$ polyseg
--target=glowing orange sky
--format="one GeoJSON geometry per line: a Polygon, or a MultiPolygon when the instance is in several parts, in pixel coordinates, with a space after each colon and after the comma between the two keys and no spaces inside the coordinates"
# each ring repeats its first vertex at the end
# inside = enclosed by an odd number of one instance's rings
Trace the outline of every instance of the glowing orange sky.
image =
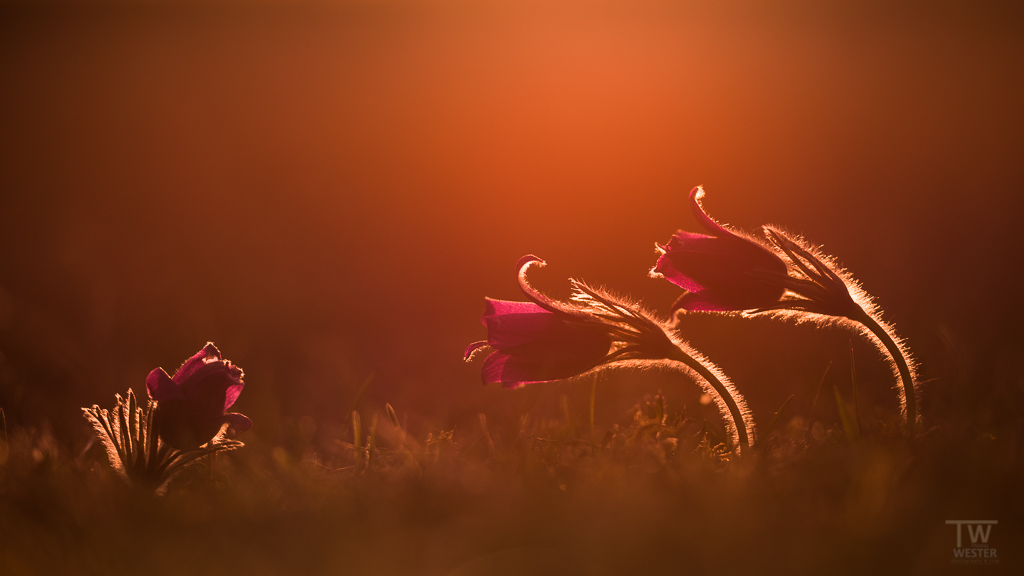
{"type": "Polygon", "coordinates": [[[421,378],[459,389],[478,377],[460,364],[461,346],[482,335],[478,320],[483,296],[517,298],[512,267],[522,254],[537,253],[552,263],[537,283],[556,294],[570,275],[612,285],[664,308],[676,297],[673,288],[647,279],[654,243],[693,223],[683,201],[690,186],[704,184],[709,211],[723,221],[751,229],[765,222],[784,223],[825,244],[894,310],[983,333],[956,305],[963,297],[981,301],[1007,289],[987,261],[1017,252],[1009,233],[1021,213],[1022,49],[1010,19],[954,6],[923,12],[859,5],[718,3],[712,8],[666,2],[475,4],[283,7],[240,4],[22,11],[9,8],[0,33],[0,69],[3,75],[0,282],[19,305],[9,338],[30,349],[52,350],[55,330],[68,358],[53,381],[81,373],[79,387],[120,385],[147,371],[155,350],[168,365],[209,338],[265,382],[302,381],[300,388],[332,381],[343,390],[377,369],[385,392],[418,394],[421,378]],[[287,359],[266,357],[277,349],[308,354],[291,381],[287,359]],[[127,367],[103,359],[112,347],[132,361],[127,367]]]}

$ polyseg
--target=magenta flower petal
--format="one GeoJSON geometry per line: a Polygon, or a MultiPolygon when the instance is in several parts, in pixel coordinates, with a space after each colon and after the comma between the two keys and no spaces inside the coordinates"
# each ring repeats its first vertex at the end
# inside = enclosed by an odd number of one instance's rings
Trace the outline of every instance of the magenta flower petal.
{"type": "Polygon", "coordinates": [[[192,373],[190,377],[180,382],[179,387],[186,398],[215,393],[221,398],[221,407],[222,411],[230,407],[238,397],[244,384],[241,379],[243,375],[242,370],[226,361],[217,360],[208,363],[192,373]]]}
{"type": "Polygon", "coordinates": [[[208,342],[199,352],[187,360],[182,365],[173,376],[174,381],[180,384],[185,380],[189,379],[194,373],[202,368],[209,362],[221,360],[221,353],[212,342],[208,342]]]}
{"type": "Polygon", "coordinates": [[[607,355],[611,343],[607,334],[588,335],[578,341],[562,341],[560,345],[550,341],[537,342],[515,348],[507,352],[497,350],[488,356],[483,365],[481,375],[484,384],[500,383],[504,388],[516,388],[526,384],[564,379],[583,373],[601,363],[607,355]]]}
{"type": "Polygon", "coordinates": [[[484,384],[499,383],[510,389],[529,383],[564,379],[583,373],[605,361],[612,346],[612,338],[604,325],[562,303],[553,301],[533,289],[525,279],[525,271],[532,265],[544,265],[543,261],[535,256],[526,256],[518,263],[520,285],[533,302],[520,302],[486,299],[482,321],[488,332],[488,340],[472,343],[466,348],[464,356],[468,361],[477,351],[486,346],[494,349],[482,365],[481,377],[484,384]]]}
{"type": "Polygon", "coordinates": [[[535,342],[539,336],[549,339],[555,337],[558,332],[573,331],[573,327],[555,313],[550,312],[531,302],[519,302],[495,300],[487,298],[485,302],[485,312],[481,320],[488,331],[488,344],[499,351],[535,342]]]}
{"type": "Polygon", "coordinates": [[[252,421],[247,417],[238,413],[226,413],[224,417],[225,422],[229,424],[229,428],[226,435],[230,438],[234,438],[247,431],[252,427],[252,421]]]}
{"type": "Polygon", "coordinates": [[[482,368],[482,379],[485,384],[500,383],[503,388],[514,389],[527,384],[559,379],[558,375],[550,378],[545,377],[542,370],[537,364],[518,359],[506,354],[494,352],[485,361],[482,368]]]}
{"type": "Polygon", "coordinates": [[[486,312],[483,319],[488,331],[488,341],[472,344],[466,351],[471,353],[485,344],[495,349],[484,362],[481,375],[484,384],[499,383],[508,388],[514,388],[527,383],[557,380],[571,377],[586,371],[601,363],[607,355],[612,344],[610,335],[600,326],[578,324],[532,303],[500,301],[488,299],[486,312]]]}
{"type": "Polygon", "coordinates": [[[777,255],[755,242],[732,232],[717,223],[704,212],[700,202],[704,190],[697,186],[690,194],[690,205],[699,222],[711,235],[679,231],[672,237],[667,245],[659,246],[660,256],[652,272],[687,290],[688,294],[677,302],[676,307],[691,310],[724,311],[743,310],[769,306],[779,300],[785,292],[784,284],[787,277],[787,266],[777,255]]]}
{"type": "Polygon", "coordinates": [[[182,399],[182,393],[178,386],[166,373],[162,368],[156,368],[150,372],[146,379],[147,391],[150,397],[157,401],[161,401],[173,399],[182,399]]]}
{"type": "Polygon", "coordinates": [[[243,388],[244,384],[239,381],[239,383],[229,386],[225,392],[225,400],[223,406],[223,410],[226,410],[232,406],[240,395],[243,388]]]}
{"type": "Polygon", "coordinates": [[[576,323],[558,313],[550,312],[533,303],[486,299],[485,313],[482,319],[488,330],[488,345],[502,352],[516,351],[517,355],[539,357],[547,354],[550,349],[566,352],[575,356],[597,356],[599,347],[601,356],[607,352],[611,342],[610,336],[601,326],[576,323]]]}
{"type": "Polygon", "coordinates": [[[240,395],[244,385],[241,379],[242,378],[242,374],[241,370],[234,366],[230,368],[235,368],[238,372],[237,376],[231,376],[230,382],[225,392],[225,399],[223,407],[223,410],[226,410],[232,406],[240,395]]]}

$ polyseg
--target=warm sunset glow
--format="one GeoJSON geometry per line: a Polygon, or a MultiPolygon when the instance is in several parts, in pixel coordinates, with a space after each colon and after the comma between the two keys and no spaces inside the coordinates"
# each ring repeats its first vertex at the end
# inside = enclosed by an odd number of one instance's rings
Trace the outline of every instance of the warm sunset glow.
{"type": "Polygon", "coordinates": [[[1016,507],[1024,412],[1020,288],[1014,273],[1023,251],[1024,45],[1021,10],[996,3],[610,0],[217,0],[80,2],[0,2],[0,574],[495,574],[747,573],[777,566],[780,573],[942,573],[952,549],[997,551],[1003,570],[1021,563],[1016,507]],[[990,526],[989,546],[967,536],[990,526]],[[186,357],[201,374],[174,371],[186,357]]]}

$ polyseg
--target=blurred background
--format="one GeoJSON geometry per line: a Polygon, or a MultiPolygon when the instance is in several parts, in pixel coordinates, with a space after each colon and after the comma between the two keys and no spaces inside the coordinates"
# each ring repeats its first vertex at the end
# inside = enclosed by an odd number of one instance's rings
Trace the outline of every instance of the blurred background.
{"type": "MultiPolygon", "coordinates": [[[[500,423],[566,394],[576,403],[589,397],[590,385],[542,385],[512,392],[480,386],[479,365],[461,361],[465,344],[486,337],[479,320],[485,296],[520,300],[514,265],[523,254],[534,253],[550,262],[532,280],[550,295],[565,297],[570,276],[630,294],[665,314],[679,289],[647,277],[655,247],[679,228],[694,229],[685,193],[704,184],[707,210],[719,220],[751,231],[769,222],[800,232],[838,258],[878,299],[923,366],[926,418],[983,425],[1020,421],[1024,404],[1024,335],[1019,277],[1024,177],[1024,45],[1020,8],[985,3],[565,1],[547,2],[280,2],[0,3],[0,402],[8,426],[49,427],[66,443],[84,443],[86,426],[78,407],[113,404],[113,394],[132,387],[140,394],[152,367],[173,370],[210,340],[245,371],[247,388],[235,407],[257,423],[250,433],[274,445],[340,436],[351,409],[378,411],[389,401],[417,435],[436,428],[468,430],[481,411],[500,423]]],[[[881,357],[850,334],[782,323],[704,315],[685,321],[688,339],[730,374],[764,421],[792,393],[806,407],[823,376],[835,386],[850,387],[851,340],[861,393],[881,411],[896,409],[891,377],[881,357]]],[[[603,375],[597,393],[597,422],[608,427],[645,393],[663,389],[670,403],[693,405],[695,387],[670,377],[650,379],[624,373],[603,375]]]]}

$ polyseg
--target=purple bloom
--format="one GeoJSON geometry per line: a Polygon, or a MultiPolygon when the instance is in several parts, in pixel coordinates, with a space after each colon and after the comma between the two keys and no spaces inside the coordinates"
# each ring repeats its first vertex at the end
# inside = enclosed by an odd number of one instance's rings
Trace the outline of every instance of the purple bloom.
{"type": "Polygon", "coordinates": [[[487,299],[483,321],[488,333],[488,339],[470,344],[463,355],[468,361],[480,348],[489,347],[494,350],[486,359],[482,368],[483,384],[500,383],[506,388],[516,388],[525,384],[563,379],[580,374],[604,362],[608,357],[613,342],[605,324],[582,312],[544,297],[526,283],[524,273],[529,266],[542,261],[534,256],[527,256],[520,260],[520,282],[524,291],[535,302],[517,302],[487,299]]]}
{"type": "Polygon", "coordinates": [[[688,291],[673,305],[673,310],[680,308],[701,311],[728,311],[745,310],[773,306],[785,294],[787,279],[787,267],[784,261],[762,245],[735,233],[720,225],[707,215],[700,203],[705,191],[699,186],[691,191],[689,198],[693,213],[708,234],[691,233],[679,230],[666,245],[658,245],[660,256],[650,274],[662,277],[688,291]]]}
{"type": "Polygon", "coordinates": [[[203,349],[184,363],[171,378],[162,368],[153,369],[147,378],[147,389],[150,397],[158,402],[157,423],[161,439],[173,447],[182,450],[195,448],[206,443],[215,437],[224,423],[229,424],[228,435],[233,437],[249,429],[253,424],[245,415],[225,412],[236,400],[244,387],[242,370],[223,358],[213,343],[207,343],[203,349]]]}

